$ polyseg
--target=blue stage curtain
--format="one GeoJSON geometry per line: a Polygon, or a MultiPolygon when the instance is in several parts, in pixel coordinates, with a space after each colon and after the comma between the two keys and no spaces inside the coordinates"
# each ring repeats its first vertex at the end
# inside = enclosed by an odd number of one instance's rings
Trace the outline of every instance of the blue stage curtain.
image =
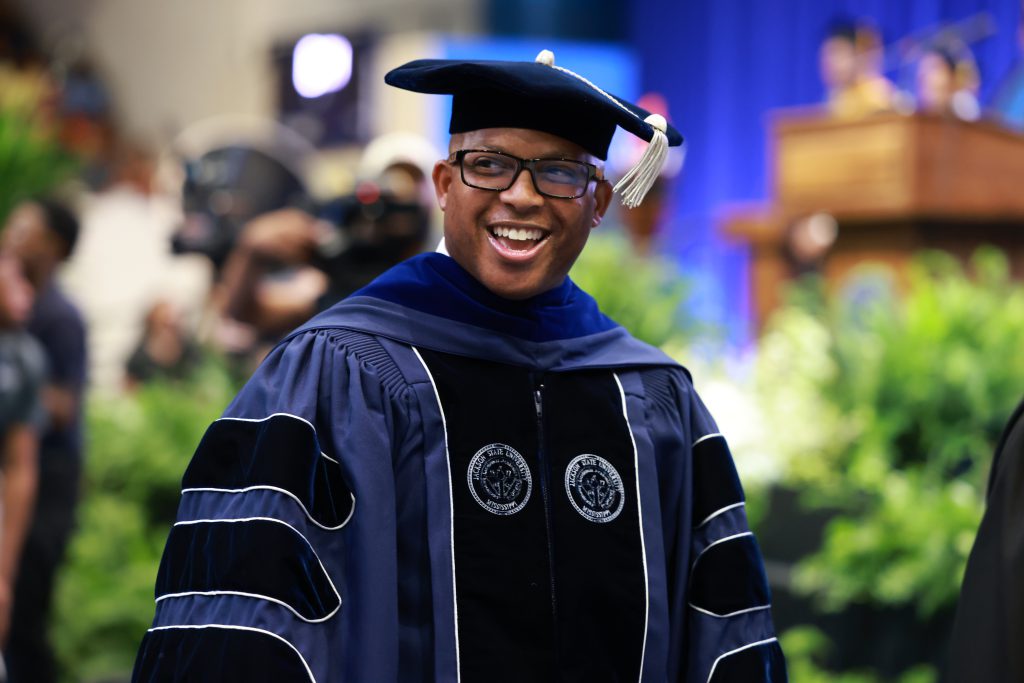
{"type": "Polygon", "coordinates": [[[630,8],[630,42],[641,61],[643,91],[659,91],[667,97],[673,122],[687,138],[688,150],[683,176],[674,184],[666,245],[698,283],[698,299],[693,303],[701,315],[725,325],[734,341],[749,339],[745,248],[725,243],[717,231],[717,212],[726,203],[767,198],[768,190],[765,116],[772,109],[822,101],[824,94],[818,72],[818,45],[829,22],[837,16],[873,19],[887,45],[910,33],[942,22],[958,21],[980,12],[990,12],[998,33],[971,46],[981,70],[983,103],[987,102],[998,79],[1008,71],[1018,52],[1017,25],[1020,12],[1020,0],[632,0],[630,8]]]}

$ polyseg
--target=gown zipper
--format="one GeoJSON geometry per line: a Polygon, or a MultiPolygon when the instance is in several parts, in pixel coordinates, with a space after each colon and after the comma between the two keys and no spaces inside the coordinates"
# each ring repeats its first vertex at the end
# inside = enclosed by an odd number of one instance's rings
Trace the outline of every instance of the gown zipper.
{"type": "Polygon", "coordinates": [[[541,496],[543,500],[548,554],[550,585],[550,594],[552,617],[557,641],[558,620],[557,601],[555,590],[555,563],[551,501],[549,463],[546,457],[543,412],[543,395],[544,383],[535,382],[534,399],[536,414],[538,441],[538,462],[541,496]]]}

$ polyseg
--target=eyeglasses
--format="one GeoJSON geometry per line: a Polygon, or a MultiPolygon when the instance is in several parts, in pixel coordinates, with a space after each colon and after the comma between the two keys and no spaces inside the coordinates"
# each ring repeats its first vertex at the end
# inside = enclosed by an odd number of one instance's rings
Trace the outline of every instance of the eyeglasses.
{"type": "Polygon", "coordinates": [[[524,168],[529,170],[535,190],[543,196],[570,199],[584,196],[591,179],[604,180],[596,166],[578,160],[558,158],[536,159],[522,159],[502,152],[469,149],[456,151],[448,163],[460,165],[462,182],[471,187],[491,191],[504,191],[512,186],[524,168]]]}

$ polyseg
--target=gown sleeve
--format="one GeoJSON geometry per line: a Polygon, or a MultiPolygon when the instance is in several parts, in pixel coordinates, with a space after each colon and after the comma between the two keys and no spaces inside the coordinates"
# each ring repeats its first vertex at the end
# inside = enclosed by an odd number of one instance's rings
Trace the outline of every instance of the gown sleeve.
{"type": "Polygon", "coordinates": [[[184,475],[177,519],[168,537],[156,583],[156,614],[142,642],[132,678],[135,683],[266,681],[392,680],[397,663],[382,654],[394,650],[398,639],[395,552],[395,506],[393,462],[414,413],[395,414],[403,388],[380,374],[381,366],[331,331],[316,330],[299,335],[275,349],[225,412],[205,433],[184,475]]]}
{"type": "Polygon", "coordinates": [[[727,442],[682,370],[659,378],[649,375],[644,378],[658,444],[663,504],[671,521],[664,524],[665,543],[670,579],[670,617],[676,645],[671,669],[677,673],[674,679],[692,683],[781,683],[787,680],[785,660],[774,630],[771,613],[771,599],[760,548],[746,521],[744,492],[727,442]]]}
{"type": "Polygon", "coordinates": [[[1024,638],[1024,583],[1020,580],[1024,572],[1024,402],[1009,421],[995,455],[990,478],[986,509],[967,564],[949,646],[949,660],[943,679],[949,683],[966,683],[976,681],[999,683],[1024,680],[1024,655],[1019,646],[1024,638]]]}

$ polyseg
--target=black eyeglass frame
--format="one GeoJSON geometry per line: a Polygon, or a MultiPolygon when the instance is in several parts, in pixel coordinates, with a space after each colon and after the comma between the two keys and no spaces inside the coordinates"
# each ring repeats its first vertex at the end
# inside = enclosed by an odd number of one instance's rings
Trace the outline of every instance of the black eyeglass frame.
{"type": "Polygon", "coordinates": [[[448,159],[448,163],[459,166],[461,181],[469,187],[486,191],[502,192],[507,190],[513,186],[524,169],[529,170],[531,181],[536,192],[542,196],[558,199],[575,199],[585,195],[592,180],[602,181],[605,179],[598,168],[593,164],[577,159],[561,157],[551,157],[527,159],[520,158],[508,153],[489,149],[464,149],[455,151],[448,159]],[[481,187],[470,182],[465,178],[464,157],[470,153],[479,153],[494,154],[514,160],[517,164],[517,168],[506,186],[499,188],[481,187]],[[560,195],[552,194],[541,189],[538,185],[535,173],[535,164],[543,161],[561,161],[574,163],[586,167],[588,172],[586,180],[577,195],[560,195]]]}

